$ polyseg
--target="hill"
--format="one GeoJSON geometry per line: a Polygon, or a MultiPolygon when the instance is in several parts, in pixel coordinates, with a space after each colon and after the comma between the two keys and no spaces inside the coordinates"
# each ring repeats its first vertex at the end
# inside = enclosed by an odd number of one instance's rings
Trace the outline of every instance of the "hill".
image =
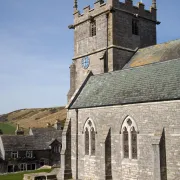
{"type": "Polygon", "coordinates": [[[63,107],[55,107],[51,108],[41,108],[27,109],[23,109],[15,111],[2,115],[0,115],[0,123],[3,124],[10,124],[14,127],[17,123],[22,127],[26,129],[27,129],[30,127],[46,127],[47,123],[55,124],[53,123],[57,120],[63,121],[64,122],[66,118],[66,109],[63,107]]]}

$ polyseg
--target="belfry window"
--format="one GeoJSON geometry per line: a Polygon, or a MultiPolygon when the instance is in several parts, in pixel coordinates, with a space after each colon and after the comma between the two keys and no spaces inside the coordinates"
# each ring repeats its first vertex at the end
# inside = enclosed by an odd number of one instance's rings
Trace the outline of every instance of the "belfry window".
{"type": "Polygon", "coordinates": [[[138,23],[139,25],[138,21],[133,19],[132,22],[132,34],[137,35],[139,35],[139,28],[138,23]]]}
{"type": "Polygon", "coordinates": [[[122,138],[122,150],[123,158],[133,159],[137,159],[137,127],[135,122],[129,117],[125,119],[122,126],[121,130],[122,138]]]}
{"type": "Polygon", "coordinates": [[[96,137],[95,128],[93,122],[91,120],[87,120],[85,125],[84,128],[85,144],[85,155],[95,155],[95,135],[96,137]]]}
{"type": "Polygon", "coordinates": [[[90,35],[91,37],[96,36],[96,21],[94,20],[93,19],[90,23],[90,35]]]}

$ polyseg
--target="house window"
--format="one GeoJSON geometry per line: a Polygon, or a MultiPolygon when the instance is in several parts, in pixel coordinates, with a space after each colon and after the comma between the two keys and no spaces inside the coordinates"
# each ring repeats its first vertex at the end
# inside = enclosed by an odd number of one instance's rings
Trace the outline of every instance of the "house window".
{"type": "Polygon", "coordinates": [[[137,127],[135,122],[132,118],[128,117],[124,120],[121,131],[122,137],[122,144],[123,142],[122,147],[123,147],[122,150],[123,158],[133,159],[137,159],[137,127]]]}
{"type": "Polygon", "coordinates": [[[139,25],[138,21],[133,19],[132,22],[132,34],[137,35],[139,35],[139,28],[138,23],[139,25]]]}
{"type": "Polygon", "coordinates": [[[84,127],[85,141],[85,155],[93,155],[94,157],[95,153],[95,136],[96,136],[94,124],[91,120],[87,120],[84,127]]]}
{"type": "Polygon", "coordinates": [[[19,165],[20,172],[21,171],[26,171],[27,169],[27,164],[23,163],[19,165]]]}
{"type": "Polygon", "coordinates": [[[55,153],[59,153],[60,152],[59,147],[58,145],[57,145],[53,147],[53,152],[55,153]]]}
{"type": "Polygon", "coordinates": [[[18,158],[18,151],[12,151],[11,154],[11,158],[18,158]]]}
{"type": "Polygon", "coordinates": [[[26,157],[28,158],[32,158],[33,156],[33,151],[26,151],[26,157]]]}
{"type": "Polygon", "coordinates": [[[94,20],[93,19],[90,23],[90,35],[91,37],[96,36],[96,21],[94,20]]]}

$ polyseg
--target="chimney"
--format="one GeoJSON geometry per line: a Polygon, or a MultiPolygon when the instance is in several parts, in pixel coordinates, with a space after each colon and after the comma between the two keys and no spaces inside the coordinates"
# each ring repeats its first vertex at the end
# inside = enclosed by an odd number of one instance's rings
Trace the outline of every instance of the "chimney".
{"type": "Polygon", "coordinates": [[[24,135],[24,131],[21,129],[20,128],[19,124],[17,124],[16,131],[15,130],[15,135],[24,135]]]}
{"type": "Polygon", "coordinates": [[[61,121],[57,120],[56,121],[54,125],[54,128],[57,130],[62,130],[63,126],[62,128],[62,125],[61,121]]]}

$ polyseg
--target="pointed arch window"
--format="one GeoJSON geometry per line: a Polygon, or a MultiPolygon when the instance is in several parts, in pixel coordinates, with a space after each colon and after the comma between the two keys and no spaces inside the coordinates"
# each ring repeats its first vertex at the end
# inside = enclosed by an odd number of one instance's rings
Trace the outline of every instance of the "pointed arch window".
{"type": "Polygon", "coordinates": [[[129,146],[128,142],[129,144],[128,139],[128,132],[126,127],[125,126],[123,133],[123,145],[124,145],[123,149],[124,153],[124,158],[128,158],[129,156],[129,146]]]}
{"type": "Polygon", "coordinates": [[[91,120],[87,120],[84,127],[85,141],[85,155],[95,155],[95,150],[96,150],[95,146],[96,140],[96,134],[94,124],[91,120]]]}
{"type": "Polygon", "coordinates": [[[123,158],[136,159],[137,159],[137,126],[135,122],[132,118],[129,117],[125,119],[122,126],[121,130],[122,138],[122,145],[123,149],[122,154],[123,154],[123,158]]]}
{"type": "Polygon", "coordinates": [[[89,155],[89,132],[88,128],[86,128],[85,133],[85,154],[88,155],[89,155]]]}
{"type": "Polygon", "coordinates": [[[91,155],[95,155],[95,131],[93,127],[91,129],[91,155]]]}
{"type": "Polygon", "coordinates": [[[137,159],[137,133],[134,127],[133,126],[131,133],[131,141],[132,155],[132,159],[137,159]]]}

